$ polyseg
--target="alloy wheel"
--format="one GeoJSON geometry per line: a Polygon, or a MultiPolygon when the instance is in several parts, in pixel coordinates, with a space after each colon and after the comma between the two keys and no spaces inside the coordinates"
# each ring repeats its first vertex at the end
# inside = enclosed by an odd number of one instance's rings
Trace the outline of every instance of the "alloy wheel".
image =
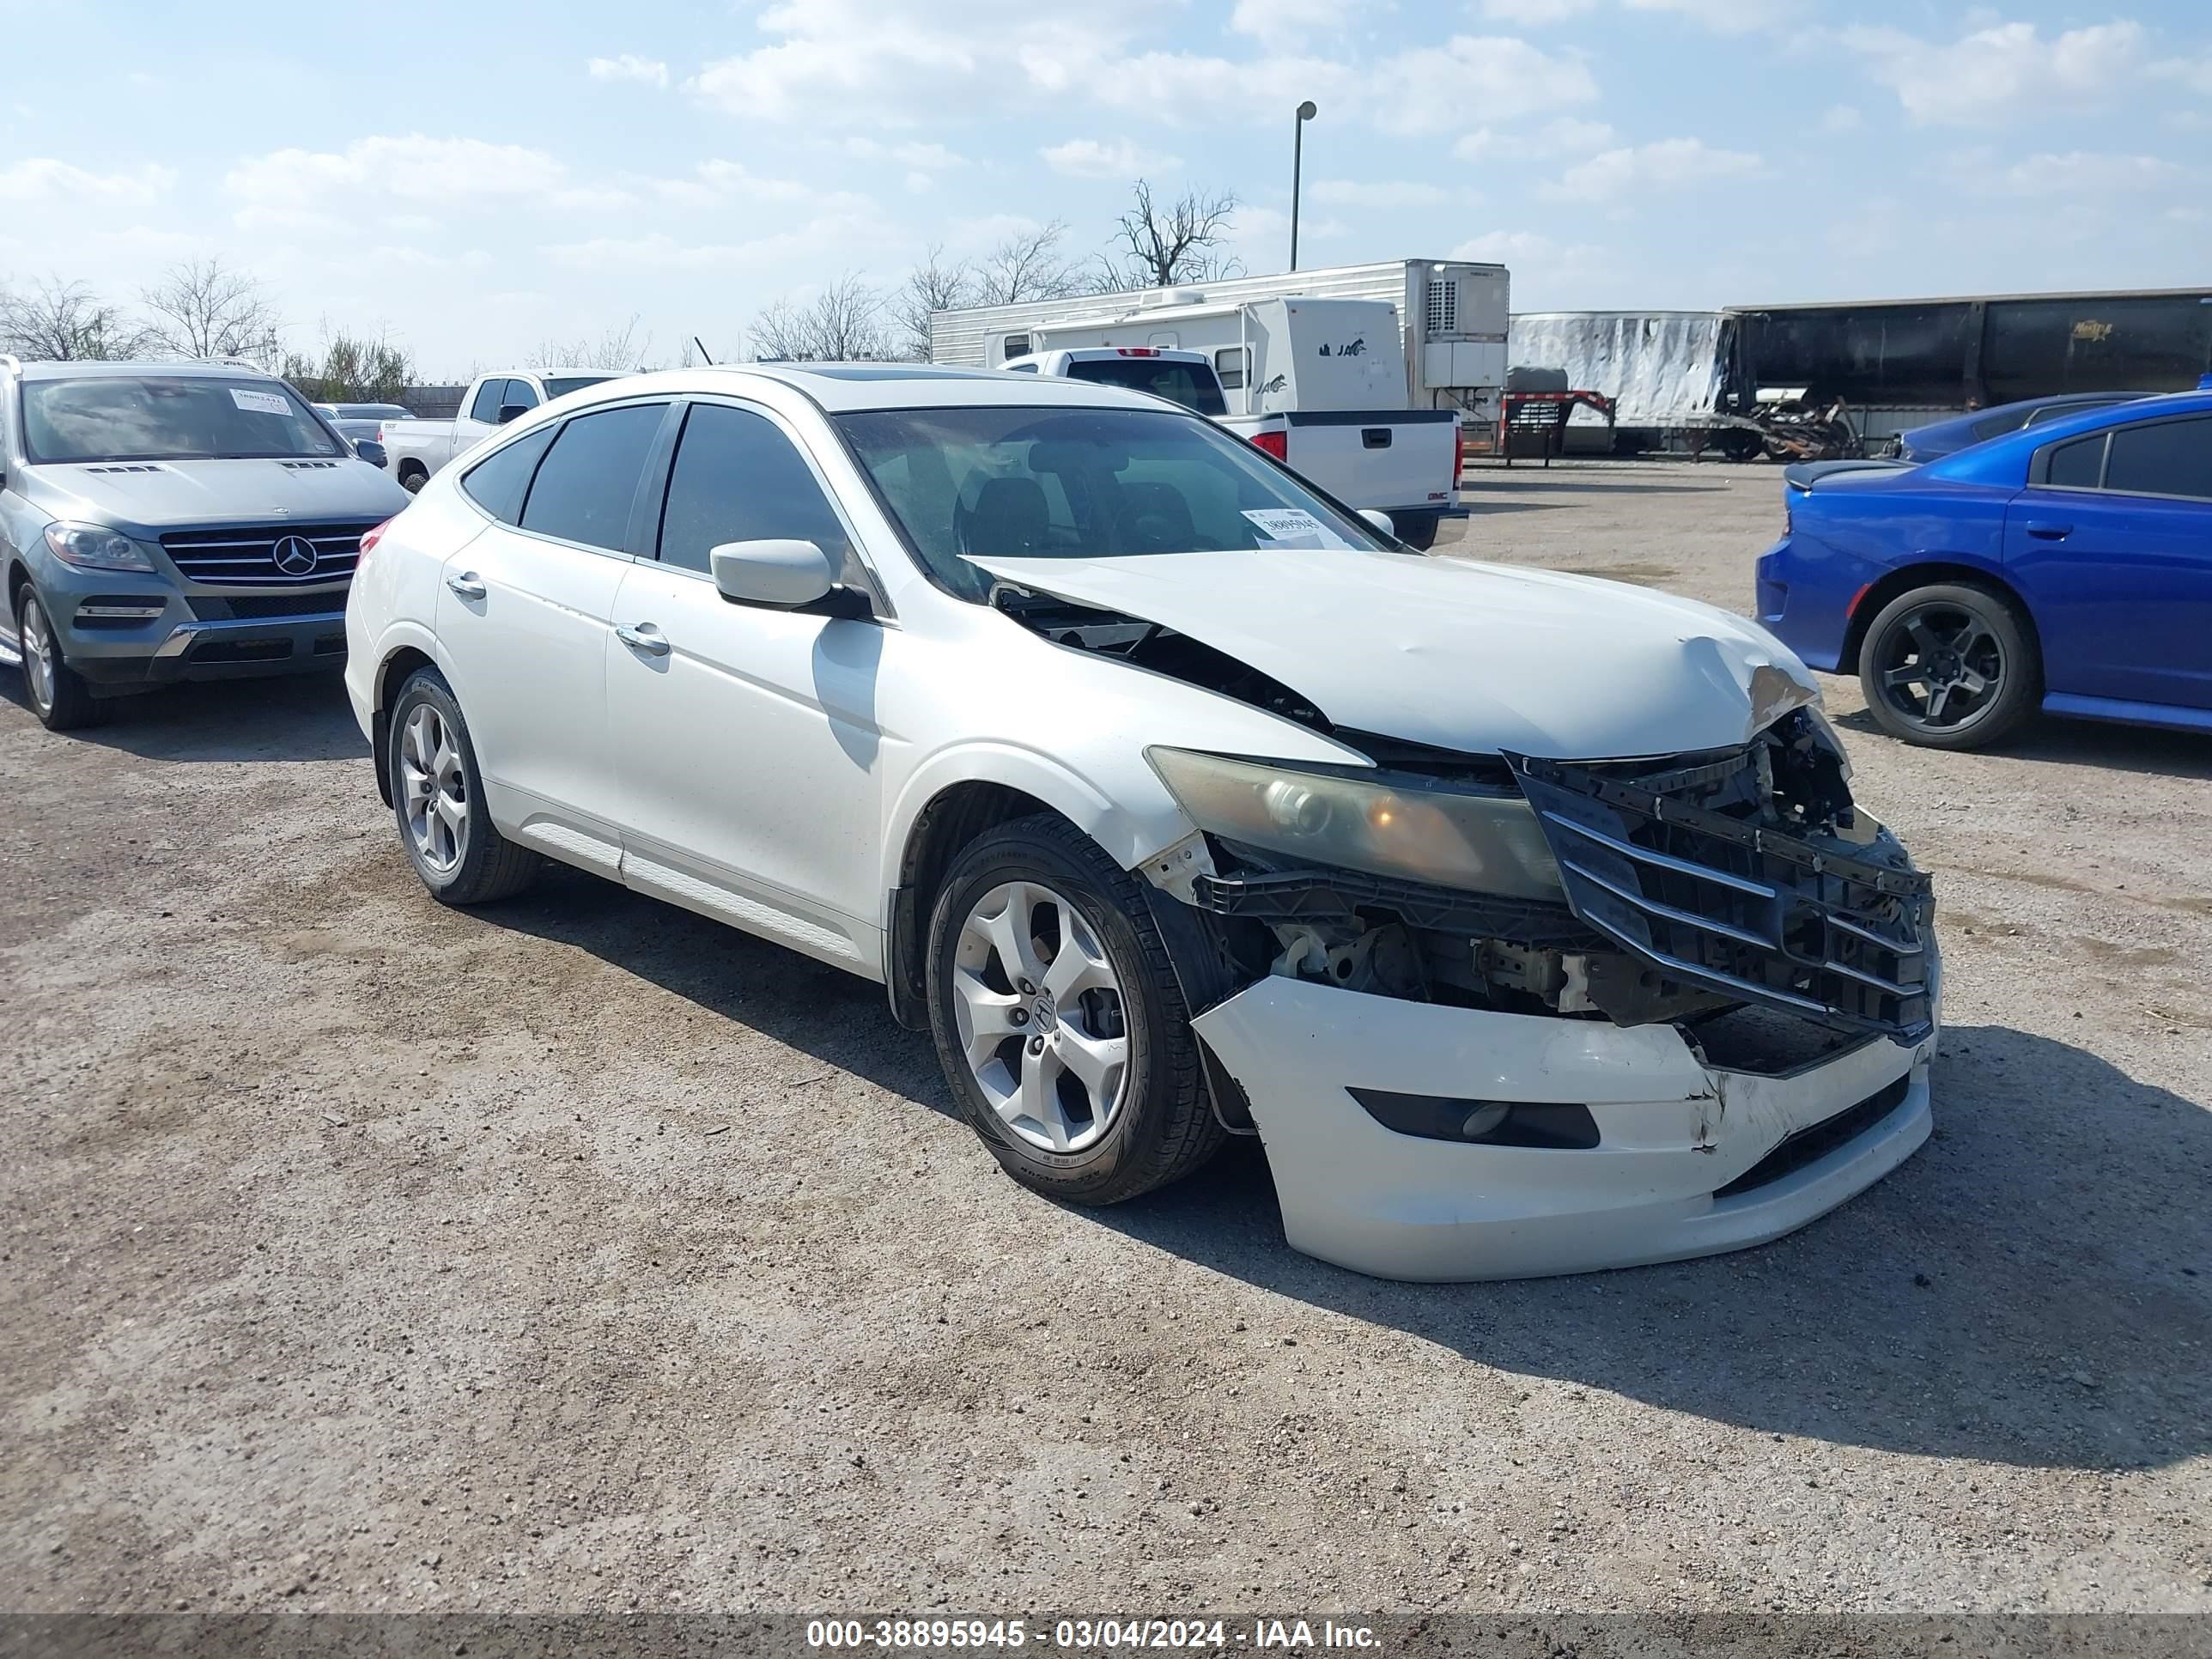
{"type": "Polygon", "coordinates": [[[26,593],[19,618],[19,631],[27,689],[35,708],[43,712],[52,710],[56,693],[56,647],[49,624],[36,595],[26,593]]]}
{"type": "Polygon", "coordinates": [[[471,804],[459,743],[437,708],[427,703],[417,703],[406,718],[400,744],[400,783],[407,826],[416,855],[429,869],[441,875],[456,869],[466,852],[471,804]]]}
{"type": "Polygon", "coordinates": [[[1070,901],[1041,883],[1013,880],[988,890],[972,906],[959,935],[951,978],[959,1047],[975,1083],[1006,1128],[1042,1151],[1076,1153],[1093,1146],[1110,1128],[1127,1092],[1129,1047],[1121,984],[1093,930],[1070,901]]]}
{"type": "Polygon", "coordinates": [[[1882,696],[1898,714],[1911,724],[1932,731],[1953,731],[1976,720],[1995,703],[2003,685],[2008,665],[2003,647],[1984,618],[1954,603],[1932,603],[1906,613],[1890,627],[1883,641],[1879,685],[1882,696]]]}

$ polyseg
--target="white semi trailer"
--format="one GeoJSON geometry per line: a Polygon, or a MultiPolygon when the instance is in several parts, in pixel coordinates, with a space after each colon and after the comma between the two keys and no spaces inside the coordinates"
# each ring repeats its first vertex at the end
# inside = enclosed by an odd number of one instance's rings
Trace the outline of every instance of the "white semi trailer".
{"type": "Polygon", "coordinates": [[[1231,354],[1218,368],[1229,382],[1243,362],[1233,343],[1212,341],[1211,332],[1250,302],[1291,296],[1389,301],[1396,309],[1406,376],[1407,407],[1462,410],[1480,433],[1493,430],[1505,375],[1510,305],[1508,270],[1497,264],[1412,259],[1223,279],[1187,287],[1141,289],[939,312],[932,315],[932,359],[948,365],[993,368],[1046,347],[1057,325],[1117,322],[1141,326],[1145,344],[1181,349],[1200,344],[1231,354]],[[1188,313],[1190,341],[1178,313],[1188,313]]]}

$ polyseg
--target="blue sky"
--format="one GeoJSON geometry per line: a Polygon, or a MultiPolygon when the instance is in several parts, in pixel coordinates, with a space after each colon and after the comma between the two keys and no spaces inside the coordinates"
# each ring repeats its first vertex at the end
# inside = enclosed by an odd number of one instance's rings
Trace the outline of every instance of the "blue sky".
{"type": "Polygon", "coordinates": [[[697,331],[718,357],[736,356],[759,307],[850,270],[891,285],[930,242],[975,252],[1017,226],[1065,218],[1076,254],[1103,246],[1133,176],[1237,191],[1236,251],[1255,272],[1283,264],[1292,108],[1311,97],[1301,255],[1308,265],[1413,256],[1498,258],[1512,268],[1514,308],[1701,307],[1790,299],[2212,283],[2212,8],[2201,0],[1966,5],[1916,0],[786,0],[769,5],[629,4],[136,5],[0,0],[11,72],[0,93],[0,278],[81,277],[123,299],[178,258],[216,254],[264,278],[302,345],[321,322],[388,329],[433,374],[507,363],[549,339],[593,335],[637,315],[658,358],[697,331]]]}

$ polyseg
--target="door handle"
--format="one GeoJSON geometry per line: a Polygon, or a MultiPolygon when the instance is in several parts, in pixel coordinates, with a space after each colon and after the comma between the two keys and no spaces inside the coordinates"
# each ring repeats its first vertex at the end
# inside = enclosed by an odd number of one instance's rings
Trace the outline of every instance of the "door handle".
{"type": "Polygon", "coordinates": [[[2051,541],[2063,541],[2070,532],[2073,527],[2070,523],[2041,520],[2029,520],[2025,526],[2028,535],[2034,538],[2051,541]]]}
{"type": "Polygon", "coordinates": [[[618,624],[615,629],[616,637],[627,646],[653,656],[665,656],[671,649],[670,642],[653,624],[647,623],[636,625],[618,624]]]}
{"type": "Polygon", "coordinates": [[[472,572],[467,572],[446,578],[447,586],[457,596],[465,600],[482,600],[487,596],[486,585],[472,572]]]}

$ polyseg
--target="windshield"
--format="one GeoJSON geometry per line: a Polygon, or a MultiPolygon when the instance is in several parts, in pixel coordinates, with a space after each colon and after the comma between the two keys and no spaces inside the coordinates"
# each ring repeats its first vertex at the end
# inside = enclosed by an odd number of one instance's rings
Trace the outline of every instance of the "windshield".
{"type": "Polygon", "coordinates": [[[570,392],[618,377],[612,374],[593,374],[576,376],[549,377],[543,380],[548,399],[558,398],[570,392]]]}
{"type": "Polygon", "coordinates": [[[26,380],[21,388],[26,449],[33,462],[101,462],[337,455],[343,453],[338,441],[288,386],[262,379],[149,375],[26,380]]]}
{"type": "Polygon", "coordinates": [[[409,418],[408,411],[402,406],[386,404],[346,404],[335,406],[337,417],[351,420],[397,420],[409,418]]]}
{"type": "Polygon", "coordinates": [[[1187,362],[1153,359],[1120,358],[1079,360],[1067,364],[1066,378],[1114,386],[1156,395],[1204,415],[1218,416],[1227,412],[1218,380],[1210,369],[1187,362]]]}
{"type": "Polygon", "coordinates": [[[1247,445],[1204,419],[1164,411],[988,406],[854,412],[836,418],[927,568],[954,592],[981,599],[992,582],[968,557],[1100,557],[1278,547],[1382,549],[1391,546],[1371,526],[1329,504],[1247,445]]]}

